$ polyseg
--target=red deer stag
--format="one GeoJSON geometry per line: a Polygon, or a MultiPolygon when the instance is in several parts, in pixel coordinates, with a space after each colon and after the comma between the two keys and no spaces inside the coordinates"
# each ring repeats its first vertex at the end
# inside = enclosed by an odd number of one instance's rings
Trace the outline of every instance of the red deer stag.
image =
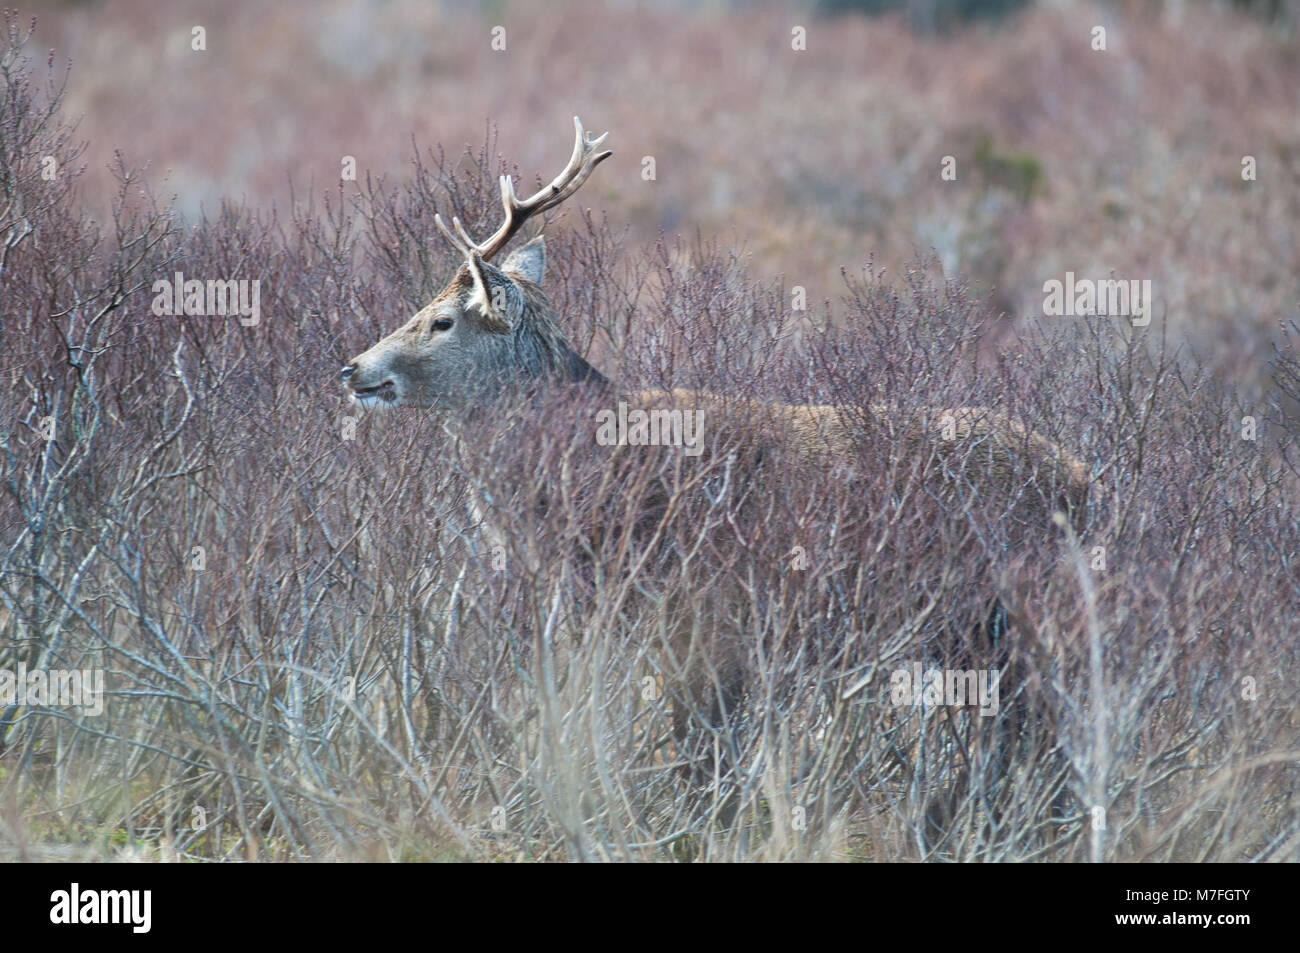
{"type": "MultiPolygon", "coordinates": [[[[950,461],[957,461],[964,474],[995,483],[1034,480],[1052,488],[1049,503],[1034,519],[1046,533],[1054,508],[1080,513],[1088,487],[1086,468],[1078,459],[1049,440],[982,406],[900,413],[880,404],[861,407],[764,404],[693,391],[649,390],[617,396],[610,382],[569,346],[542,288],[546,251],[540,235],[512,251],[499,266],[491,264],[529,219],[566,201],[611,152],[598,149],[607,136],[589,137],[575,116],[575,143],[569,164],[549,185],[521,201],[509,176],[500,179],[504,221],[486,241],[475,243],[455,217],[450,229],[438,215],[435,223],[465,260],[441,293],[400,328],[348,362],[341,374],[351,400],[366,407],[436,406],[453,417],[477,414],[502,399],[517,400],[519,392],[579,385],[611,402],[621,397],[630,407],[704,409],[708,419],[737,424],[769,445],[783,447],[804,464],[826,470],[852,456],[860,445],[864,424],[895,436],[899,445],[930,456],[951,477],[950,461]],[[985,472],[970,475],[975,465],[985,472]]],[[[692,658],[707,674],[687,668],[677,695],[689,701],[674,708],[674,728],[680,742],[690,723],[686,713],[704,711],[714,724],[740,702],[743,690],[741,667],[731,659],[691,652],[682,635],[669,635],[667,648],[678,660],[692,658]]],[[[992,598],[990,619],[979,623],[984,641],[1001,639],[1007,627],[1006,615],[992,598]]],[[[936,825],[943,808],[935,805],[928,813],[936,825]]],[[[675,627],[681,632],[700,631],[688,624],[675,627]]]]}

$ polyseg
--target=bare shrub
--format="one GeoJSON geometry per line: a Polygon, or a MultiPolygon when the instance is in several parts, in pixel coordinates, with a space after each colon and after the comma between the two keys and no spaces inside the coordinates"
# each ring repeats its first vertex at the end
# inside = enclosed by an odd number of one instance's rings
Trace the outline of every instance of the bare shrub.
{"type": "MultiPolygon", "coordinates": [[[[1029,471],[1000,495],[980,491],[957,459],[939,484],[925,478],[903,438],[864,414],[843,468],[817,469],[779,451],[746,456],[767,421],[734,415],[695,460],[666,447],[593,448],[591,401],[553,392],[454,440],[443,417],[418,409],[360,418],[339,397],[336,367],[425,302],[458,264],[434,235],[432,214],[494,215],[492,144],[470,158],[423,154],[411,184],[375,183],[302,201],[282,217],[232,205],[185,229],[125,166],[112,219],[94,228],[67,179],[41,180],[40,156],[75,156],[56,110],[33,91],[12,33],[0,99],[3,386],[0,390],[0,669],[103,669],[108,691],[103,715],[42,701],[0,706],[0,849],[7,858],[109,857],[128,849],[151,857],[290,859],[1280,859],[1300,857],[1296,783],[1297,466],[1287,422],[1275,405],[1240,405],[1185,356],[1121,322],[1095,319],[1031,328],[1017,338],[987,334],[984,305],[924,260],[899,277],[870,272],[847,280],[843,321],[789,313],[783,287],[754,281],[731,249],[658,243],[638,252],[589,215],[551,238],[548,289],[572,344],[629,388],[696,386],[734,400],[926,407],[991,406],[1086,459],[1095,489],[1076,527],[1054,525],[1055,499],[1029,471]],[[699,620],[701,638],[732,641],[746,692],[734,695],[735,672],[705,670],[728,719],[695,718],[685,738],[673,726],[703,696],[675,692],[668,631],[683,616],[699,620]],[[892,704],[890,674],[913,666],[1004,671],[998,715],[984,719],[969,707],[892,704]],[[260,279],[263,320],[153,314],[154,283],[179,271],[200,279],[260,279]],[[508,533],[487,538],[469,516],[471,490],[489,498],[508,533]],[[701,782],[679,770],[704,752],[716,771],[701,782]]],[[[1300,365],[1293,347],[1277,353],[1275,381],[1295,396],[1300,365]]]]}

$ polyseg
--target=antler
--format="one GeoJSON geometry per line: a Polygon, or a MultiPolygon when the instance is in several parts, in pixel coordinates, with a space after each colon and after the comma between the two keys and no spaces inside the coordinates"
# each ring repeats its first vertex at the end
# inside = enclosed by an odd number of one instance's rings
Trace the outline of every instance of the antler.
{"type": "Polygon", "coordinates": [[[592,138],[585,133],[579,118],[574,116],[575,142],[572,156],[567,166],[550,184],[522,202],[516,194],[511,177],[507,175],[500,176],[500,182],[505,219],[495,233],[483,243],[476,243],[467,234],[458,218],[453,217],[452,222],[456,234],[447,228],[440,215],[435,215],[435,222],[449,242],[467,258],[475,251],[485,260],[490,260],[505,246],[530,217],[559,205],[576,192],[597,165],[613,153],[607,150],[598,154],[596,150],[607,137],[608,133],[592,138]]]}

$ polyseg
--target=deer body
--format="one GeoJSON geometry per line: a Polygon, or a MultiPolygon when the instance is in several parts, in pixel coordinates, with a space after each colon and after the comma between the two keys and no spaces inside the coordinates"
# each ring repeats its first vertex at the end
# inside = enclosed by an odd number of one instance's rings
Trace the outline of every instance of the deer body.
{"type": "MultiPolygon", "coordinates": [[[[881,404],[859,407],[768,404],[696,391],[651,389],[622,394],[568,344],[542,288],[546,251],[540,236],[515,250],[498,267],[491,262],[529,217],[557,205],[574,192],[609,152],[596,151],[605,137],[589,138],[575,117],[576,144],[569,166],[549,185],[527,200],[519,200],[508,177],[501,177],[505,222],[489,240],[474,244],[456,219],[449,230],[438,216],[437,224],[465,259],[446,289],[400,328],[348,363],[341,372],[351,400],[366,407],[432,406],[462,417],[491,411],[494,402],[524,392],[566,387],[580,388],[610,407],[621,398],[631,407],[701,410],[713,429],[723,426],[756,436],[755,461],[765,446],[778,447],[803,463],[823,470],[859,466],[864,423],[899,438],[895,445],[930,457],[941,470],[946,459],[958,460],[966,472],[975,464],[987,472],[968,475],[994,483],[1024,480],[1026,471],[1056,489],[1055,506],[1079,514],[1088,490],[1087,471],[1081,461],[1046,438],[989,409],[974,407],[903,412],[881,404]]],[[[713,647],[706,668],[726,685],[705,706],[716,720],[738,701],[737,666],[713,647]]],[[[685,637],[668,639],[687,694],[711,694],[705,680],[690,668],[694,645],[685,637]]],[[[502,526],[493,527],[488,507],[481,506],[492,534],[503,537],[502,526]]],[[[1042,512],[1042,529],[1047,532],[1050,512],[1042,512]]]]}

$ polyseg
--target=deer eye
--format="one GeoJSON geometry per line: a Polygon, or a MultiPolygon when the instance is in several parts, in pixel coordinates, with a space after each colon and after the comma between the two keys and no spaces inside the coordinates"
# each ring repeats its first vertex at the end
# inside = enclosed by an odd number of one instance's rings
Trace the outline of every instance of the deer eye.
{"type": "Polygon", "coordinates": [[[453,319],[445,317],[433,321],[430,328],[434,331],[445,331],[450,330],[453,325],[453,319]]]}

